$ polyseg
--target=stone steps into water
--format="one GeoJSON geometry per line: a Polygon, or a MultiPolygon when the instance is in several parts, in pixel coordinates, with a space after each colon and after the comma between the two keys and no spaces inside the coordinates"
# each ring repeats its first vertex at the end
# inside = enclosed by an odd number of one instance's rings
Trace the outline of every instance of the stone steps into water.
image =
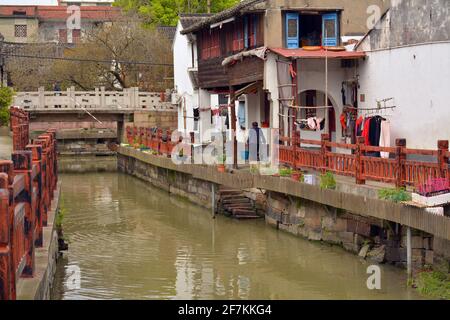
{"type": "Polygon", "coordinates": [[[218,189],[218,208],[219,212],[237,219],[256,219],[261,218],[257,213],[255,206],[251,199],[247,198],[241,190],[231,189],[218,189]]]}

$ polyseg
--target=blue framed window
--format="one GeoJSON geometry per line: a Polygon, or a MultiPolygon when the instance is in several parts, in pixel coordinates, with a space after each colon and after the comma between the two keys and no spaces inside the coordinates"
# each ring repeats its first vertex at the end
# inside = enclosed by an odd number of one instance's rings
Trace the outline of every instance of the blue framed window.
{"type": "Polygon", "coordinates": [[[338,37],[339,34],[338,29],[339,28],[338,21],[338,13],[329,13],[327,14],[323,14],[322,17],[322,45],[325,46],[336,46],[339,44],[338,37]]]}
{"type": "Polygon", "coordinates": [[[297,13],[287,13],[286,16],[286,47],[289,49],[294,49],[299,48],[299,14],[297,13]]]}

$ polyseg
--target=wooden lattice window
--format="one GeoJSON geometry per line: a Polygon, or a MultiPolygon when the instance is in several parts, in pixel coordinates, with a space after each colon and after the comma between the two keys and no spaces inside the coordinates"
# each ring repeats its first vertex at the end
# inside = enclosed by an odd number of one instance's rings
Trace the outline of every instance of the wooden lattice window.
{"type": "Polygon", "coordinates": [[[15,25],[15,37],[27,37],[27,25],[15,25]]]}
{"type": "Polygon", "coordinates": [[[233,51],[239,51],[243,49],[244,49],[244,26],[242,21],[237,21],[234,26],[233,41],[233,51]]]}

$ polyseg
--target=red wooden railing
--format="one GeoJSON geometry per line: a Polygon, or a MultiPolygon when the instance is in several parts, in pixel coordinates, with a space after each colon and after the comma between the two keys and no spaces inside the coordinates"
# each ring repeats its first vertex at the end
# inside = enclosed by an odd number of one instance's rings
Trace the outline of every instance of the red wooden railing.
{"type": "MultiPolygon", "coordinates": [[[[365,145],[364,138],[358,137],[356,144],[346,144],[329,141],[329,135],[323,134],[320,140],[311,140],[295,138],[281,137],[279,148],[279,162],[296,169],[315,169],[323,172],[328,171],[341,175],[355,177],[356,183],[363,184],[367,181],[376,181],[394,184],[398,187],[412,186],[416,187],[425,183],[430,179],[441,178],[450,179],[450,173],[448,160],[450,156],[448,141],[439,141],[437,150],[407,149],[405,139],[397,139],[395,147],[378,147],[365,145]],[[434,161],[428,161],[410,160],[422,156],[437,159],[434,161]],[[388,153],[389,158],[382,158],[373,154],[388,153]]],[[[167,139],[163,139],[163,132],[160,128],[154,130],[128,126],[126,130],[129,144],[147,147],[163,155],[170,156],[172,148],[177,144],[171,141],[171,131],[166,131],[167,139]]]]}
{"type": "Polygon", "coordinates": [[[157,129],[138,127],[127,126],[126,129],[127,140],[129,144],[138,147],[142,146],[150,149],[156,152],[161,155],[166,155],[164,156],[170,157],[174,147],[179,142],[172,142],[172,130],[167,130],[157,129]]]}
{"type": "Polygon", "coordinates": [[[35,272],[34,263],[34,248],[43,246],[43,228],[47,223],[47,215],[57,182],[56,134],[53,129],[40,136],[30,144],[29,137],[28,115],[20,109],[11,108],[11,129],[13,133],[13,144],[14,150],[10,160],[0,160],[0,299],[16,299],[16,282],[19,277],[33,277],[35,272]]]}
{"type": "Polygon", "coordinates": [[[290,139],[284,137],[280,140],[290,145],[279,145],[279,157],[280,163],[296,168],[311,168],[323,171],[329,171],[337,174],[355,177],[358,184],[364,184],[366,180],[385,182],[394,184],[398,187],[422,185],[431,179],[440,178],[450,179],[448,141],[439,141],[437,150],[407,149],[405,139],[397,139],[395,147],[383,147],[365,146],[363,137],[358,137],[356,144],[347,144],[330,142],[328,134],[323,134],[321,140],[290,139]],[[426,161],[412,160],[408,158],[421,156],[436,158],[436,161],[426,161]],[[392,155],[388,158],[370,155],[370,154],[383,152],[392,155]]]}

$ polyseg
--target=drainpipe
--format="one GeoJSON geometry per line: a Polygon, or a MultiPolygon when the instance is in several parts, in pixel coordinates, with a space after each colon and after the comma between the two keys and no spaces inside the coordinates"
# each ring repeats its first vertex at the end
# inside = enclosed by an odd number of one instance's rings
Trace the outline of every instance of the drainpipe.
{"type": "Polygon", "coordinates": [[[408,279],[409,281],[412,277],[412,261],[411,234],[411,229],[408,225],[407,230],[407,269],[408,279]]]}

